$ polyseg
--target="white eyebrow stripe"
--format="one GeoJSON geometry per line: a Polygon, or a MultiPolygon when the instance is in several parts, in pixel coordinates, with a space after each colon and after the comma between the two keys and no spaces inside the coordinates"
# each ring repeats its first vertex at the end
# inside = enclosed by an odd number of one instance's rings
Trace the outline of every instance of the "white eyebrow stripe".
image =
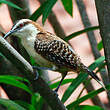
{"type": "Polygon", "coordinates": [[[16,25],[13,25],[12,30],[16,29],[19,25],[23,23],[30,22],[32,20],[27,19],[24,19],[20,20],[14,23],[16,25]]]}

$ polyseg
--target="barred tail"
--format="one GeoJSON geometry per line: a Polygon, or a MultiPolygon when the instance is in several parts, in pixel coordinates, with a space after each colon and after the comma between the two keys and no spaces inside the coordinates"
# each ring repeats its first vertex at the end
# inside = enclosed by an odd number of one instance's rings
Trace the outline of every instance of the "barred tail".
{"type": "Polygon", "coordinates": [[[95,73],[85,66],[83,69],[86,71],[84,72],[86,72],[94,79],[105,89],[106,92],[107,90],[104,84],[103,83],[95,73]]]}

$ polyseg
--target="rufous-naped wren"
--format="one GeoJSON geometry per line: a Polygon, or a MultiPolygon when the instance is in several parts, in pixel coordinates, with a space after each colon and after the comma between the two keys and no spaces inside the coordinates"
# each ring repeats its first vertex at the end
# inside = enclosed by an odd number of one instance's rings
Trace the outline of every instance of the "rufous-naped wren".
{"type": "Polygon", "coordinates": [[[88,73],[91,77],[95,79],[102,87],[106,89],[104,85],[93,71],[92,71],[82,63],[80,59],[70,45],[66,42],[57,36],[51,33],[46,31],[37,23],[31,20],[27,19],[22,19],[20,20],[14,24],[12,28],[4,37],[5,38],[10,35],[13,35],[20,38],[21,39],[21,43],[29,54],[31,56],[35,59],[37,64],[38,64],[42,67],[51,68],[52,70],[60,72],[62,74],[62,78],[59,85],[56,90],[57,91],[62,81],[67,74],[68,71],[80,72],[80,71],[88,73]]]}

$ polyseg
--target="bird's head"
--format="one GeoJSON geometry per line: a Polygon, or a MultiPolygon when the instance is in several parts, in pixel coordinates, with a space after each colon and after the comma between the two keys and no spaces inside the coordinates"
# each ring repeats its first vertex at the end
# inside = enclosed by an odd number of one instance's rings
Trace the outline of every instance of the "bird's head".
{"type": "Polygon", "coordinates": [[[5,34],[4,38],[9,37],[7,36],[13,35],[21,38],[22,37],[27,37],[33,34],[35,34],[35,35],[42,31],[43,30],[40,26],[40,25],[33,21],[28,19],[22,19],[18,21],[17,21],[13,26],[11,30],[7,33],[5,34]]]}

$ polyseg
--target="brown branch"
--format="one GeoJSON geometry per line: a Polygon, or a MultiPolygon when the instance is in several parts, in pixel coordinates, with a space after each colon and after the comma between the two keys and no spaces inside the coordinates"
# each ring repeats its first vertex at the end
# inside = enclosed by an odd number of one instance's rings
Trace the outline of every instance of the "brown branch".
{"type": "Polygon", "coordinates": [[[55,92],[54,93],[40,76],[37,80],[34,80],[35,76],[35,74],[33,74],[33,69],[31,65],[16,51],[13,47],[0,36],[0,52],[9,60],[22,72],[24,77],[25,77],[30,81],[33,86],[33,90],[36,92],[39,92],[40,94],[47,102],[52,109],[53,110],[66,110],[65,106],[62,103],[57,96],[55,92]]]}
{"type": "MultiPolygon", "coordinates": [[[[6,93],[7,93],[8,97],[12,100],[18,99],[19,100],[23,100],[30,103],[31,95],[21,89],[15,87],[10,85],[4,84],[0,84],[6,93]]],[[[9,74],[14,75],[19,75],[20,71],[17,69],[15,68],[17,67],[13,66],[11,62],[4,57],[2,56],[0,56],[0,75],[11,75],[9,74]]],[[[0,35],[3,36],[4,36],[5,32],[1,25],[0,26],[0,35]]]]}
{"type": "Polygon", "coordinates": [[[100,33],[102,38],[104,48],[105,56],[106,58],[104,59],[106,59],[108,71],[109,79],[110,81],[110,10],[109,12],[110,5],[110,1],[102,0],[103,1],[97,0],[95,0],[96,6],[98,17],[100,29],[100,33]]]}
{"type": "MultiPolygon", "coordinates": [[[[30,10],[28,0],[22,0],[24,1],[20,0],[7,0],[17,5],[23,9],[21,10],[19,10],[9,6],[8,7],[10,15],[11,18],[14,23],[15,21],[23,18],[28,18],[30,14],[30,10]]],[[[12,86],[4,84],[2,86],[8,95],[11,100],[20,99],[18,100],[23,100],[29,103],[30,103],[30,99],[31,99],[30,95],[18,88],[16,88],[12,86]],[[14,90],[14,94],[13,96],[13,91],[10,91],[13,89],[14,90]]],[[[11,37],[10,40],[11,38],[10,42],[11,40],[11,44],[24,58],[28,61],[30,61],[30,57],[29,56],[23,47],[19,42],[17,38],[15,37],[11,37]]],[[[19,75],[19,74],[15,72],[11,73],[13,72],[8,71],[8,69],[6,69],[8,73],[9,72],[11,74],[15,73],[13,74],[19,75]]],[[[10,70],[13,70],[13,67],[11,67],[10,70]]]]}
{"type": "Polygon", "coordinates": [[[66,37],[65,33],[58,20],[57,19],[57,18],[53,11],[52,11],[48,17],[48,19],[54,30],[57,36],[58,36],[63,39],[66,37]]]}
{"type": "Polygon", "coordinates": [[[17,5],[23,9],[21,10],[19,10],[12,7],[8,6],[9,11],[12,21],[15,22],[15,21],[20,19],[27,18],[30,16],[30,10],[28,0],[7,0],[17,5]]]}
{"type": "MultiPolygon", "coordinates": [[[[76,0],[76,1],[79,11],[81,18],[85,29],[86,28],[91,27],[91,24],[87,14],[85,5],[84,4],[83,0],[76,0]]],[[[93,31],[89,31],[88,33],[87,31],[87,35],[89,40],[93,55],[95,59],[99,58],[101,56],[100,53],[97,48],[97,42],[94,34],[93,31]]]]}
{"type": "MultiPolygon", "coordinates": [[[[83,2],[83,0],[76,0],[76,3],[78,7],[79,11],[83,24],[85,28],[90,27],[91,27],[91,24],[88,17],[85,6],[83,2]]],[[[93,31],[89,31],[88,33],[87,31],[87,35],[89,40],[93,55],[95,59],[99,58],[101,55],[97,48],[97,42],[94,34],[93,31]]],[[[92,102],[96,105],[98,105],[103,106],[98,96],[97,96],[93,98],[92,97],[92,102]]],[[[93,90],[94,90],[94,88],[91,82],[88,86],[86,86],[87,91],[89,92],[93,90]]]]}
{"type": "MultiPolygon", "coordinates": [[[[110,6],[110,1],[103,0],[99,1],[101,0],[95,0],[96,8],[98,16],[99,24],[100,28],[100,32],[104,48],[105,58],[107,64],[108,74],[109,81],[108,84],[110,84],[110,10],[109,12],[110,6]]],[[[109,101],[110,99],[110,94],[109,96],[109,101]]]]}

